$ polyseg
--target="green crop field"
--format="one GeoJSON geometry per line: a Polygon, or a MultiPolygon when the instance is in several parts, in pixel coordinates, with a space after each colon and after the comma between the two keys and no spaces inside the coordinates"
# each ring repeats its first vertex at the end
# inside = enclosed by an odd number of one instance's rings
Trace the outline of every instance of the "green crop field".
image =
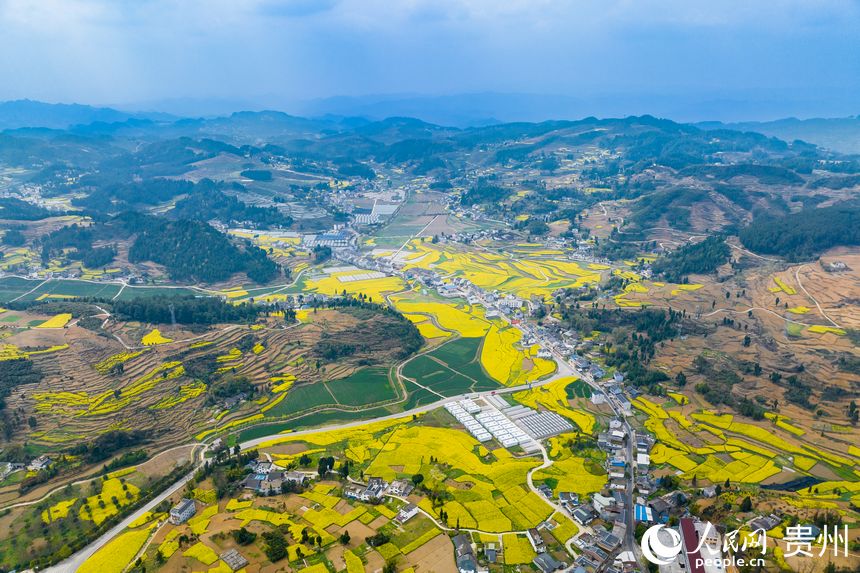
{"type": "Polygon", "coordinates": [[[0,302],[8,302],[22,295],[37,286],[42,281],[31,280],[15,277],[5,277],[0,280],[0,302]]]}
{"type": "Polygon", "coordinates": [[[368,420],[394,413],[394,411],[385,407],[378,407],[365,410],[350,412],[330,410],[303,415],[288,423],[260,425],[245,429],[238,434],[238,441],[243,442],[248,440],[295,430],[323,426],[343,422],[348,422],[358,420],[368,420]]]}
{"type": "MultiPolygon", "coordinates": [[[[62,279],[50,280],[20,299],[23,301],[33,301],[44,295],[54,295],[64,297],[88,297],[111,298],[119,292],[121,286],[113,283],[95,283],[83,281],[62,279]]],[[[40,283],[38,281],[32,281],[31,289],[40,283]]]]}
{"type": "Polygon", "coordinates": [[[291,389],[284,400],[266,413],[268,418],[282,418],[324,406],[337,406],[358,407],[396,399],[398,396],[387,376],[387,370],[383,368],[365,368],[343,379],[307,385],[300,385],[291,389]]]}
{"type": "Polygon", "coordinates": [[[567,397],[571,399],[576,398],[591,398],[592,394],[592,389],[588,384],[581,380],[576,380],[567,386],[566,389],[567,397]]]}
{"type": "Polygon", "coordinates": [[[93,297],[110,299],[120,293],[119,299],[126,300],[141,297],[161,295],[168,296],[193,295],[199,293],[185,287],[165,288],[138,286],[127,286],[120,294],[121,284],[103,282],[103,283],[69,279],[52,279],[47,281],[26,279],[15,277],[0,278],[0,303],[5,303],[15,299],[23,301],[36,301],[40,296],[49,295],[55,295],[59,297],[93,297]]]}
{"type": "Polygon", "coordinates": [[[267,417],[272,418],[280,418],[285,417],[317,407],[328,405],[335,405],[335,400],[322,382],[316,384],[302,385],[296,386],[289,391],[286,399],[266,413],[267,417]]]}
{"type": "Polygon", "coordinates": [[[372,368],[364,368],[345,378],[324,383],[340,404],[355,406],[360,406],[393,400],[398,397],[388,377],[388,371],[384,368],[376,367],[372,368]]]}
{"type": "Polygon", "coordinates": [[[166,288],[139,286],[132,287],[128,285],[118,297],[118,300],[130,300],[136,298],[159,296],[176,296],[199,295],[198,291],[182,287],[170,288],[166,288]]]}
{"type": "Polygon", "coordinates": [[[462,338],[445,344],[436,350],[411,361],[404,367],[403,374],[423,385],[446,396],[450,396],[468,392],[490,390],[500,387],[498,383],[490,378],[483,369],[480,362],[480,347],[482,338],[462,338]]]}
{"type": "Polygon", "coordinates": [[[404,410],[408,410],[424,404],[429,404],[437,401],[441,398],[438,395],[416,385],[410,381],[406,380],[404,384],[409,394],[409,396],[406,402],[404,402],[402,406],[404,410]]]}

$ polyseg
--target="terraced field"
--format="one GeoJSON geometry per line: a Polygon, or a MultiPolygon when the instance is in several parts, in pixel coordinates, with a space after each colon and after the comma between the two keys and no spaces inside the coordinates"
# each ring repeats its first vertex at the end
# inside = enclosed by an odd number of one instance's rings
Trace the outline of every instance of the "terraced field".
{"type": "Polygon", "coordinates": [[[372,408],[374,404],[395,402],[405,397],[400,385],[388,378],[388,367],[362,367],[361,362],[391,363],[388,356],[397,349],[388,342],[368,348],[347,359],[329,363],[311,355],[323,332],[330,336],[353,329],[361,320],[347,313],[322,309],[311,323],[285,328],[276,316],[252,326],[235,325],[212,327],[203,333],[110,320],[106,332],[116,337],[102,336],[76,325],[67,326],[69,315],[29,320],[31,313],[22,313],[16,322],[26,321],[45,328],[18,327],[0,352],[0,359],[30,358],[44,378],[26,393],[17,393],[9,399],[10,406],[38,413],[40,427],[28,436],[43,448],[54,449],[113,428],[133,428],[157,430],[153,436],[162,444],[209,434],[214,428],[233,429],[245,422],[285,418],[328,406],[349,410],[372,408]],[[206,402],[206,385],[198,379],[204,374],[210,384],[237,377],[248,380],[261,391],[257,398],[229,411],[218,408],[217,401],[206,402]],[[54,343],[52,347],[34,348],[25,346],[37,329],[40,340],[54,343]],[[168,411],[172,422],[167,426],[160,422],[168,411]],[[133,348],[126,350],[120,339],[133,348]]]}
{"type": "Polygon", "coordinates": [[[675,401],[659,404],[641,396],[633,402],[635,407],[648,416],[643,425],[659,440],[651,455],[652,463],[669,465],[679,470],[686,479],[706,480],[715,484],[727,479],[734,483],[758,484],[790,479],[799,475],[823,476],[842,475],[855,479],[852,468],[860,461],[847,446],[832,442],[826,446],[817,446],[804,439],[798,440],[803,431],[783,419],[773,418],[769,428],[746,422],[736,421],[731,414],[719,415],[707,410],[698,410],[690,406],[681,406],[675,401]]]}

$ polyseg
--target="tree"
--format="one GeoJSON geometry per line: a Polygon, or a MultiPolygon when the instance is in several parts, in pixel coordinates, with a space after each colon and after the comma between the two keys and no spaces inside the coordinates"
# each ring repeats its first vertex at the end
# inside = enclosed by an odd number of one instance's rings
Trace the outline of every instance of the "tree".
{"type": "Polygon", "coordinates": [[[325,478],[329,471],[333,469],[335,461],[333,457],[321,457],[318,463],[318,473],[321,479],[325,478]]]}
{"type": "Polygon", "coordinates": [[[740,512],[748,512],[752,511],[753,507],[752,501],[750,496],[746,496],[740,505],[740,512]]]}
{"type": "Polygon", "coordinates": [[[340,535],[339,540],[342,545],[348,545],[351,539],[350,535],[348,531],[345,531],[340,535]]]}
{"type": "Polygon", "coordinates": [[[684,372],[678,372],[675,379],[678,386],[681,387],[685,386],[687,382],[687,378],[684,372]]]}
{"type": "Polygon", "coordinates": [[[242,545],[242,546],[251,544],[256,538],[257,534],[249,531],[244,527],[241,528],[233,531],[232,530],[231,534],[237,544],[242,545]]]}
{"type": "Polygon", "coordinates": [[[14,229],[10,229],[5,232],[2,238],[3,244],[10,246],[21,246],[25,244],[26,240],[25,236],[20,230],[14,229]]]}
{"type": "Polygon", "coordinates": [[[417,487],[424,481],[424,477],[422,474],[418,473],[419,474],[414,474],[411,479],[415,487],[417,487]]]}
{"type": "Polygon", "coordinates": [[[372,536],[366,537],[365,542],[372,547],[378,547],[390,541],[390,536],[384,532],[380,531],[372,536]]]}
{"type": "Polygon", "coordinates": [[[727,478],[724,484],[724,488],[727,490],[731,488],[730,478],[727,478]]]}
{"type": "Polygon", "coordinates": [[[263,533],[263,538],[265,541],[265,546],[264,550],[267,557],[273,563],[287,556],[287,542],[285,536],[276,530],[263,533]]]}

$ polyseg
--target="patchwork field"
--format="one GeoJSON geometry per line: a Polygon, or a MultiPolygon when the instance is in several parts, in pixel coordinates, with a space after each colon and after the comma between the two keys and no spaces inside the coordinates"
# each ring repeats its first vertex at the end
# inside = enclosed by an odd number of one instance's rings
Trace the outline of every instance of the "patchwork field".
{"type": "Polygon", "coordinates": [[[431,243],[425,240],[413,240],[397,256],[396,261],[404,271],[415,269],[433,270],[444,276],[463,278],[488,291],[496,290],[525,299],[535,298],[546,299],[558,288],[573,288],[598,282],[601,277],[600,273],[572,261],[563,259],[555,250],[520,248],[518,252],[497,252],[487,249],[476,249],[461,245],[453,246],[431,243]]]}
{"type": "Polygon", "coordinates": [[[450,527],[459,522],[460,527],[490,532],[522,531],[539,523],[552,513],[552,507],[526,487],[526,473],[541,463],[535,457],[517,458],[504,449],[488,451],[465,432],[406,420],[394,420],[341,431],[275,439],[260,446],[262,452],[271,452],[280,464],[288,464],[300,454],[301,449],[292,449],[289,455],[278,454],[278,449],[288,444],[300,443],[307,452],[340,452],[366,475],[379,476],[389,480],[422,474],[429,490],[446,492],[447,501],[435,503],[426,498],[419,500],[418,506],[441,521],[443,512],[450,527]]]}
{"type": "Polygon", "coordinates": [[[857,479],[853,470],[860,460],[850,448],[851,438],[845,434],[843,440],[824,440],[808,435],[789,418],[782,416],[773,416],[763,422],[753,423],[737,419],[731,414],[718,414],[694,404],[679,405],[675,400],[657,402],[641,396],[633,401],[634,407],[646,416],[643,421],[645,428],[656,436],[658,442],[651,454],[652,463],[674,467],[685,479],[716,484],[728,480],[734,483],[759,484],[786,481],[805,475],[827,480],[839,475],[851,480],[857,479]]]}

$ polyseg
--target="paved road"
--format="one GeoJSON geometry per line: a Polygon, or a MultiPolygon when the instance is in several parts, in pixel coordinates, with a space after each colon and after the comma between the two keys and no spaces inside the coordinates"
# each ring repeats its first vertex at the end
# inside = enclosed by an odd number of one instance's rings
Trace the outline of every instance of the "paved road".
{"type": "Polygon", "coordinates": [[[66,573],[74,573],[86,560],[110,541],[146,512],[151,511],[159,504],[179,490],[192,479],[198,468],[199,463],[189,472],[153,499],[125,518],[115,526],[84,548],[62,562],[43,570],[47,572],[66,573]]]}
{"type": "MultiPolygon", "coordinates": [[[[99,474],[94,474],[57,487],[49,491],[38,498],[27,501],[18,502],[0,507],[0,511],[13,508],[37,504],[43,501],[49,497],[63,490],[69,485],[81,485],[88,484],[96,480],[99,480],[103,477],[99,474]]],[[[203,444],[182,444],[182,445],[171,447],[165,450],[156,453],[153,459],[178,449],[193,447],[192,457],[196,458],[198,447],[203,447],[203,444]]]]}
{"type": "MultiPolygon", "coordinates": [[[[443,398],[435,402],[404,411],[369,420],[361,420],[286,433],[270,435],[246,441],[240,444],[241,450],[252,448],[281,437],[293,437],[335,430],[342,430],[381,421],[390,420],[424,413],[444,406],[449,403],[469,397],[477,397],[516,392],[542,386],[564,377],[579,376],[585,378],[592,387],[599,388],[590,376],[577,370],[558,355],[556,360],[557,368],[554,374],[548,378],[534,383],[480,392],[472,392],[443,398]]],[[[45,570],[58,573],[73,573],[82,563],[143,514],[151,509],[180,489],[191,479],[198,468],[202,465],[204,457],[201,452],[200,460],[191,472],[176,482],[150,502],[133,512],[116,526],[83,549],[62,562],[45,570]]],[[[552,464],[545,449],[541,446],[545,467],[552,464]]],[[[563,508],[551,503],[558,510],[567,515],[563,508]]],[[[511,322],[505,314],[501,312],[501,319],[511,322]]],[[[528,477],[529,485],[534,491],[530,473],[528,477]]],[[[518,329],[524,330],[522,326],[516,325],[518,329]]],[[[568,540],[568,548],[571,540],[568,540]]]]}
{"type": "MultiPolygon", "coordinates": [[[[624,493],[625,501],[625,511],[624,520],[626,528],[622,546],[623,550],[632,551],[643,567],[640,548],[635,541],[635,521],[633,492],[635,481],[635,465],[634,450],[636,446],[636,438],[635,431],[629,423],[615,397],[609,394],[604,393],[609,404],[617,418],[621,419],[628,435],[625,454],[629,476],[624,493]]],[[[590,373],[581,371],[569,364],[561,355],[555,354],[557,365],[566,364],[568,368],[572,370],[594,390],[603,392],[590,373]]]]}
{"type": "MultiPolygon", "coordinates": [[[[377,422],[412,416],[440,408],[446,404],[469,397],[477,397],[516,392],[548,384],[562,377],[574,375],[569,366],[560,364],[555,374],[549,378],[532,384],[501,388],[489,391],[467,393],[444,398],[432,403],[417,407],[409,410],[372,419],[360,420],[286,433],[270,435],[242,442],[240,446],[243,450],[255,447],[266,442],[280,438],[306,435],[335,430],[342,430],[377,422]]],[[[77,553],[65,560],[45,570],[52,573],[72,573],[91,556],[143,514],[153,508],[179,490],[190,480],[202,464],[204,457],[201,452],[200,459],[192,470],[151,501],[136,510],[117,525],[77,553]]]]}

